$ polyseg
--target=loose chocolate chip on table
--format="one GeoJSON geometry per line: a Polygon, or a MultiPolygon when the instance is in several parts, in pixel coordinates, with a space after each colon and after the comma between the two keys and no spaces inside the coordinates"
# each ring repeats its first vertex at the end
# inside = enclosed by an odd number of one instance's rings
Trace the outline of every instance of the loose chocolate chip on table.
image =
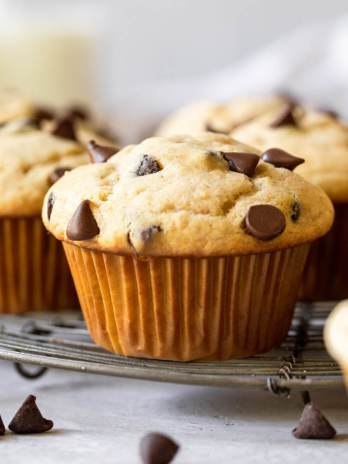
{"type": "Polygon", "coordinates": [[[174,442],[171,438],[165,435],[158,433],[149,433],[143,437],[140,443],[140,454],[143,464],[169,464],[173,460],[179,449],[178,444],[174,442]]]}
{"type": "Polygon", "coordinates": [[[294,156],[290,154],[283,150],[276,148],[270,148],[264,152],[261,156],[262,160],[275,166],[279,168],[284,168],[292,171],[294,169],[300,164],[304,163],[304,159],[294,156]]]}
{"type": "Polygon", "coordinates": [[[153,158],[145,153],[136,171],[136,175],[138,176],[142,176],[150,174],[155,173],[161,170],[159,163],[153,158]]]}
{"type": "Polygon", "coordinates": [[[49,221],[50,219],[52,212],[55,200],[55,197],[52,191],[49,195],[47,202],[47,217],[49,221]]]}
{"type": "Polygon", "coordinates": [[[300,215],[301,211],[301,207],[299,202],[295,201],[294,201],[291,206],[291,218],[293,222],[296,222],[298,219],[300,215]]]}
{"type": "Polygon", "coordinates": [[[285,126],[293,126],[297,127],[297,123],[295,119],[293,114],[294,106],[292,103],[287,103],[285,107],[281,112],[270,125],[271,128],[277,128],[285,126]]]}
{"type": "Polygon", "coordinates": [[[57,180],[63,176],[65,172],[70,171],[72,168],[66,166],[62,166],[54,169],[52,173],[50,174],[49,179],[50,184],[53,185],[57,180]]]}
{"type": "Polygon", "coordinates": [[[52,421],[44,418],[41,413],[36,404],[36,397],[32,395],[29,395],[19,409],[9,425],[9,429],[13,432],[19,434],[42,433],[52,429],[53,425],[54,425],[52,421]]]}
{"type": "Polygon", "coordinates": [[[103,163],[107,161],[110,157],[118,152],[118,148],[109,146],[103,146],[98,144],[94,141],[93,140],[89,142],[87,146],[89,155],[92,163],[103,163]]]}
{"type": "Polygon", "coordinates": [[[219,134],[228,135],[229,133],[228,131],[218,130],[220,129],[215,128],[209,123],[207,123],[205,127],[205,129],[206,131],[219,134]]]}
{"type": "Polygon", "coordinates": [[[73,121],[71,118],[65,117],[67,118],[62,118],[55,121],[54,126],[51,131],[52,135],[53,135],[64,138],[73,140],[77,140],[74,127],[73,121]]]}
{"type": "Polygon", "coordinates": [[[1,417],[0,415],[0,436],[6,435],[5,434],[5,427],[1,417]]]}
{"type": "Polygon", "coordinates": [[[66,234],[68,239],[73,240],[81,241],[82,240],[87,240],[92,238],[99,234],[100,230],[91,210],[88,200],[83,200],[80,204],[75,211],[67,226],[66,234]]]}
{"type": "Polygon", "coordinates": [[[153,235],[161,231],[162,231],[161,227],[156,225],[147,228],[141,231],[141,234],[140,234],[143,241],[145,242],[149,240],[153,237],[153,235]]]}
{"type": "Polygon", "coordinates": [[[250,153],[244,152],[229,152],[231,153],[221,152],[222,156],[228,163],[230,170],[244,174],[248,176],[248,177],[252,177],[254,173],[258,163],[260,159],[258,155],[250,153]]]}
{"type": "Polygon", "coordinates": [[[293,437],[300,439],[331,439],[336,435],[336,431],[333,427],[321,412],[321,411],[310,403],[305,405],[298,426],[292,431],[293,437]]]}
{"type": "Polygon", "coordinates": [[[245,225],[249,233],[260,240],[270,240],[278,236],[284,231],[286,224],[285,218],[282,212],[277,207],[266,204],[258,204],[250,207],[245,218],[245,225]]]}

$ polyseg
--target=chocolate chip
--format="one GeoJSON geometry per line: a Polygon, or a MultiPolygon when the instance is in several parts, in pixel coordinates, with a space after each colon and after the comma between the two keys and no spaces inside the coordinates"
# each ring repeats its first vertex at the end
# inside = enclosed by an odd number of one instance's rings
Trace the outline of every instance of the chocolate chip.
{"type": "Polygon", "coordinates": [[[55,117],[54,111],[46,107],[39,106],[38,108],[37,106],[34,112],[34,116],[35,122],[36,120],[38,124],[45,120],[53,120],[55,117]]]}
{"type": "Polygon", "coordinates": [[[169,464],[173,460],[179,449],[178,444],[174,442],[171,438],[165,435],[158,433],[149,433],[143,437],[140,443],[140,454],[143,464],[169,464]]]}
{"type": "Polygon", "coordinates": [[[55,201],[55,197],[52,191],[49,195],[47,202],[47,217],[49,221],[52,213],[52,212],[55,201]]]}
{"type": "Polygon", "coordinates": [[[228,135],[229,133],[228,131],[224,131],[219,129],[214,128],[210,123],[206,123],[205,129],[206,131],[219,134],[228,135]]]}
{"type": "Polygon", "coordinates": [[[339,113],[336,111],[329,108],[319,108],[318,111],[327,115],[334,119],[339,119],[340,117],[339,113]]]}
{"type": "Polygon", "coordinates": [[[293,437],[300,439],[331,439],[336,435],[336,431],[325,417],[318,408],[309,403],[305,405],[298,426],[292,431],[293,437]]]}
{"type": "Polygon", "coordinates": [[[249,177],[253,176],[258,163],[260,159],[258,155],[250,153],[244,152],[230,152],[232,153],[221,152],[222,156],[228,163],[230,170],[244,174],[249,177]]]}
{"type": "Polygon", "coordinates": [[[36,404],[36,397],[32,395],[29,395],[19,409],[9,425],[9,429],[15,433],[19,434],[42,433],[47,431],[51,429],[54,425],[52,421],[44,418],[41,413],[36,404]]]}
{"type": "Polygon", "coordinates": [[[282,111],[275,119],[270,125],[271,128],[277,128],[285,126],[292,126],[297,127],[297,123],[293,115],[294,105],[290,102],[291,103],[287,103],[285,107],[282,111]]]}
{"type": "Polygon", "coordinates": [[[0,436],[6,435],[5,434],[5,427],[2,419],[0,415],[0,436]]]}
{"type": "Polygon", "coordinates": [[[118,148],[109,146],[103,146],[98,144],[94,141],[93,140],[89,142],[87,146],[89,155],[92,163],[103,163],[107,161],[110,157],[118,152],[118,148]]]}
{"type": "Polygon", "coordinates": [[[84,120],[88,120],[90,117],[90,115],[88,111],[85,107],[78,105],[74,105],[69,108],[67,112],[67,117],[70,118],[74,119],[76,118],[84,120]]]}
{"type": "Polygon", "coordinates": [[[55,121],[54,126],[51,131],[52,135],[54,135],[62,138],[74,140],[77,140],[74,127],[73,121],[71,118],[65,117],[67,118],[62,118],[55,121]]]}
{"type": "Polygon", "coordinates": [[[153,236],[154,235],[162,230],[160,226],[155,225],[147,228],[141,231],[140,235],[143,241],[145,242],[151,239],[153,236]]]}
{"type": "Polygon", "coordinates": [[[294,105],[292,106],[299,105],[299,101],[297,97],[296,97],[289,91],[285,89],[281,89],[283,90],[278,90],[275,94],[278,98],[282,99],[285,103],[290,104],[294,105]]]}
{"type": "Polygon", "coordinates": [[[294,201],[291,206],[291,218],[293,222],[297,222],[297,221],[299,218],[301,211],[301,207],[299,202],[295,201],[294,201]]]}
{"type": "Polygon", "coordinates": [[[136,175],[138,176],[142,176],[150,174],[155,173],[161,170],[159,163],[153,158],[145,153],[136,171],[136,175]]]}
{"type": "Polygon", "coordinates": [[[89,200],[83,200],[80,204],[75,211],[67,226],[66,234],[68,239],[73,240],[81,241],[82,240],[87,240],[92,238],[99,234],[100,230],[91,210],[89,204],[89,200]]]}
{"type": "Polygon", "coordinates": [[[285,218],[283,214],[277,207],[267,204],[253,205],[249,209],[245,219],[245,225],[250,234],[261,240],[270,240],[281,234],[284,231],[286,224],[285,218]]]}
{"type": "Polygon", "coordinates": [[[61,166],[54,169],[52,173],[50,174],[49,179],[49,183],[52,185],[60,178],[65,174],[65,172],[69,171],[73,168],[65,166],[61,166]]]}
{"type": "Polygon", "coordinates": [[[290,154],[283,150],[276,148],[270,148],[264,152],[261,156],[262,160],[275,166],[279,168],[284,168],[292,171],[294,169],[300,164],[304,163],[304,159],[294,156],[290,154]]]}

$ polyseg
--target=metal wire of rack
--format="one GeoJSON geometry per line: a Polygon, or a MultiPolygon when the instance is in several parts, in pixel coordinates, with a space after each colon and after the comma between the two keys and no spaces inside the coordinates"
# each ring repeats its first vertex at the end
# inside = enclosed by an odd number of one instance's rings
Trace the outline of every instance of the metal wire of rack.
{"type": "Polygon", "coordinates": [[[71,316],[34,316],[30,318],[1,316],[0,321],[0,359],[13,361],[21,374],[30,379],[39,377],[48,368],[60,368],[69,370],[114,376],[189,384],[231,387],[241,386],[267,389],[275,394],[288,396],[291,390],[304,391],[340,386],[343,382],[339,367],[328,355],[323,344],[322,331],[326,317],[331,308],[330,304],[298,304],[287,338],[280,347],[270,352],[245,359],[216,362],[201,361],[184,363],[123,357],[109,353],[98,347],[91,341],[83,321],[71,316]],[[27,364],[39,366],[33,371],[27,368],[27,364]]]}

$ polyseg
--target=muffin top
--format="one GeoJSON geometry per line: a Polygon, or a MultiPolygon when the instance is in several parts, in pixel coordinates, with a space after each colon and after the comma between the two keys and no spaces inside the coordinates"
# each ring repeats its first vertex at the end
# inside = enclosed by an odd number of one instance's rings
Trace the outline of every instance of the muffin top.
{"type": "Polygon", "coordinates": [[[323,188],[334,202],[348,202],[348,127],[336,118],[334,114],[314,111],[284,102],[282,109],[270,111],[234,129],[231,134],[243,142],[252,144],[262,150],[273,146],[278,147],[304,159],[306,162],[297,168],[296,172],[309,181],[323,188]]]}
{"type": "Polygon", "coordinates": [[[240,125],[245,123],[264,113],[274,110],[280,109],[286,100],[285,96],[277,95],[266,98],[240,98],[230,101],[222,103],[216,103],[205,101],[192,103],[182,108],[165,118],[157,130],[157,135],[162,136],[167,136],[188,133],[194,133],[202,131],[214,132],[228,134],[234,129],[240,125]]]}
{"type": "Polygon", "coordinates": [[[326,347],[332,357],[341,363],[345,363],[348,369],[348,300],[344,300],[338,304],[329,316],[326,322],[324,332],[324,336],[326,347]]]}
{"type": "MultiPolygon", "coordinates": [[[[272,163],[261,160],[257,150],[221,134],[200,133],[192,136],[152,137],[139,144],[126,147],[106,161],[83,166],[67,173],[52,186],[45,198],[42,216],[47,229],[60,240],[75,242],[81,246],[123,254],[135,253],[150,256],[192,256],[237,255],[265,252],[293,246],[313,240],[326,233],[332,224],[333,212],[331,202],[322,190],[309,184],[290,170],[301,161],[281,151],[273,152],[272,163]]],[[[96,146],[96,154],[102,153],[103,147],[96,146]]]]}
{"type": "Polygon", "coordinates": [[[11,123],[12,129],[5,126],[0,132],[0,216],[31,216],[40,214],[44,197],[50,185],[66,170],[88,162],[88,156],[83,145],[74,140],[54,135],[31,126],[20,125],[18,119],[16,128],[15,123],[11,123]]]}
{"type": "Polygon", "coordinates": [[[88,118],[88,114],[81,107],[73,107],[65,109],[58,113],[50,108],[34,105],[14,91],[10,91],[0,94],[0,217],[16,217],[40,215],[44,197],[49,187],[68,170],[89,162],[89,157],[87,153],[87,144],[92,139],[102,143],[109,143],[106,139],[95,132],[93,122],[88,118]]]}

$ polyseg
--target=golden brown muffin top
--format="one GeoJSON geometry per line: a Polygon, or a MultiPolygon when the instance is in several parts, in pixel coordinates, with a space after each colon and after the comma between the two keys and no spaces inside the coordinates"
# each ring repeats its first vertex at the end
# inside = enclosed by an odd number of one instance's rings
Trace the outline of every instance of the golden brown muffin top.
{"type": "Polygon", "coordinates": [[[146,255],[175,256],[185,256],[238,255],[265,252],[298,245],[315,239],[326,233],[332,224],[333,212],[331,202],[322,190],[308,183],[289,169],[294,159],[277,155],[284,167],[278,167],[259,159],[259,151],[224,135],[207,133],[200,133],[192,136],[153,137],[135,145],[126,147],[103,163],[96,163],[80,167],[66,174],[52,186],[46,196],[42,215],[46,228],[59,239],[73,241],[83,246],[123,254],[137,253],[146,255]]]}

